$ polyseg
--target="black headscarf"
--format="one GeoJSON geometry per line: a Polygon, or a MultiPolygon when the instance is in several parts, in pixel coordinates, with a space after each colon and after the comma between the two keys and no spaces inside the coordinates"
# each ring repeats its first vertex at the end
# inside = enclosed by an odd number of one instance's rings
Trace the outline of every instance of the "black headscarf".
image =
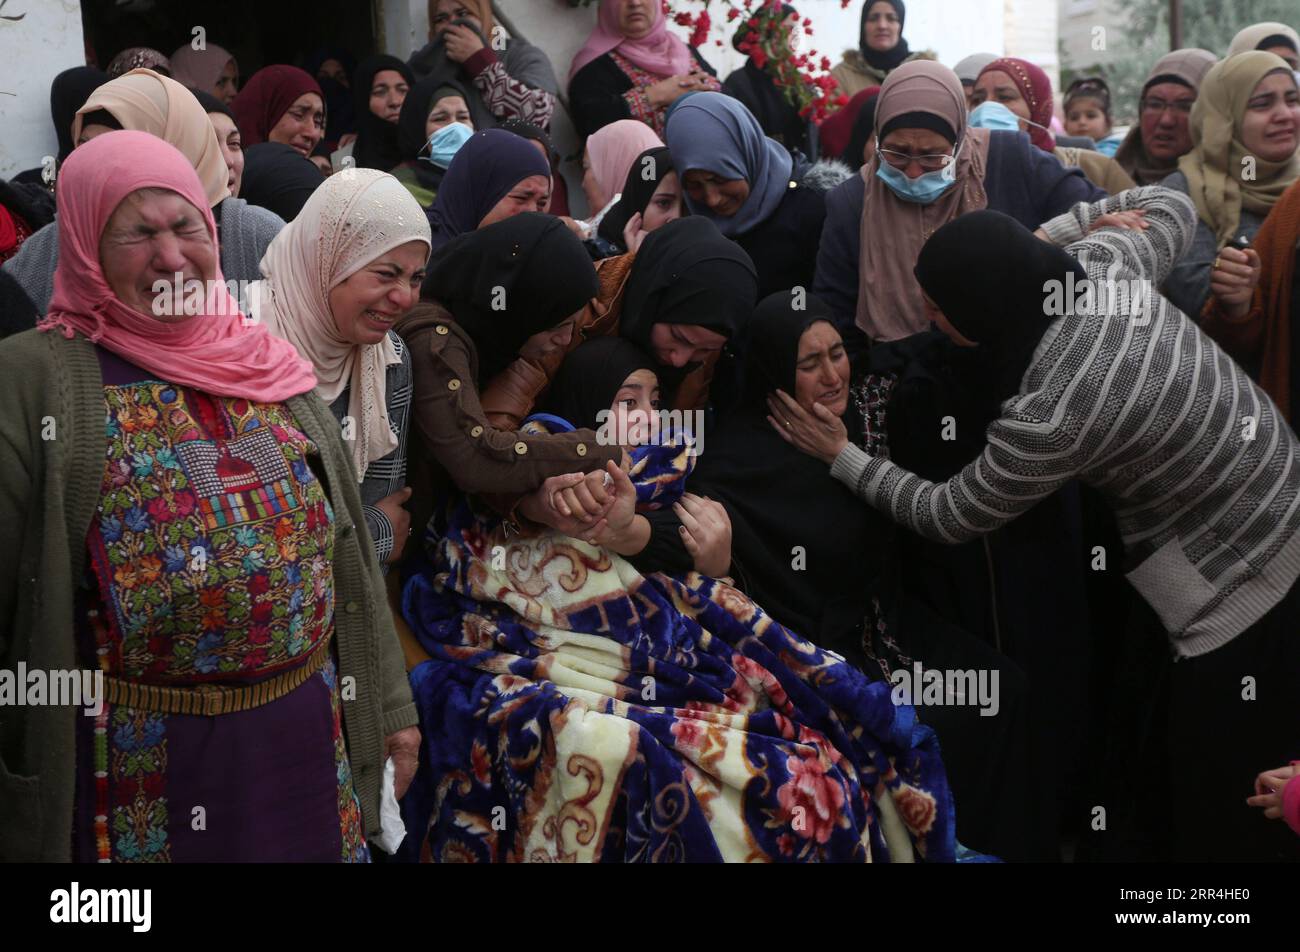
{"type": "Polygon", "coordinates": [[[220,113],[229,117],[238,129],[238,123],[231,108],[223,101],[208,92],[190,87],[187,87],[199,102],[206,113],[220,113]]]}
{"type": "Polygon", "coordinates": [[[478,357],[478,382],[484,384],[513,361],[528,337],[561,324],[597,294],[598,286],[594,265],[581,241],[556,217],[530,211],[459,236],[435,251],[429,263],[421,297],[443,304],[474,342],[478,357]]]}
{"type": "Polygon", "coordinates": [[[1045,330],[1055,318],[1045,313],[1046,282],[1060,282],[1065,288],[1072,272],[1076,288],[1088,278],[1079,262],[1063,250],[1040,239],[1014,219],[1002,213],[986,209],[963,215],[938,229],[922,249],[913,272],[922,288],[938,306],[950,324],[963,336],[979,345],[975,353],[985,365],[991,396],[1000,402],[1015,395],[1045,330]]]}
{"type": "Polygon", "coordinates": [[[701,326],[732,339],[752,312],[757,296],[757,277],[752,261],[740,246],[723,236],[715,224],[701,217],[690,216],[672,221],[651,233],[642,243],[632,267],[625,294],[619,333],[646,349],[650,349],[650,330],[656,322],[701,326]]]}
{"type": "Polygon", "coordinates": [[[910,54],[909,46],[902,34],[905,23],[906,9],[903,0],[886,0],[894,9],[899,19],[900,37],[896,46],[887,51],[877,51],[868,46],[863,37],[868,15],[872,7],[883,0],[866,0],[861,12],[859,32],[859,49],[864,59],[874,68],[884,70],[892,70],[899,66],[910,54]]]}
{"type": "MultiPolygon", "coordinates": [[[[455,92],[443,92],[441,98],[454,94],[462,97],[468,105],[471,98],[461,83],[437,81],[434,77],[425,77],[414,84],[404,101],[398,122],[398,147],[403,161],[416,161],[429,141],[425,132],[428,116],[435,104],[435,96],[446,87],[455,92]]],[[[431,169],[435,168],[431,163],[421,162],[431,169]]]]}
{"type": "MultiPolygon", "coordinates": [[[[834,317],[821,300],[809,295],[802,310],[795,310],[792,293],[782,290],[763,299],[750,319],[751,339],[744,363],[746,383],[744,400],[710,432],[688,488],[723,502],[732,521],[733,573],[753,600],[778,621],[807,638],[862,664],[861,629],[877,580],[888,562],[889,523],[829,475],[826,465],[786,443],[767,421],[766,395],[778,387],[793,395],[799,342],[803,332],[820,320],[834,326],[834,317]]],[[[862,424],[851,401],[844,417],[852,441],[861,440],[862,424]]]]}
{"type": "Polygon", "coordinates": [[[379,71],[394,71],[399,73],[410,87],[414,81],[411,70],[401,59],[385,54],[377,54],[363,60],[352,77],[353,104],[357,128],[357,135],[352,154],[358,167],[388,171],[400,164],[403,157],[398,144],[399,124],[382,119],[370,110],[370,91],[375,77],[379,71]]]}
{"type": "Polygon", "coordinates": [[[295,218],[315,190],[323,183],[324,179],[316,165],[287,144],[275,142],[264,142],[245,148],[245,166],[241,183],[239,197],[249,203],[271,210],[287,222],[295,218]]]}
{"type": "Polygon", "coordinates": [[[631,217],[638,213],[643,214],[655,192],[663,180],[674,168],[668,147],[650,148],[640,154],[630,168],[621,193],[620,201],[614,205],[602,220],[598,230],[600,236],[626,252],[623,231],[631,217]],[[648,167],[653,174],[652,178],[646,179],[642,172],[648,167]],[[646,158],[652,161],[646,166],[646,158]]]}
{"type": "Polygon", "coordinates": [[[50,107],[59,147],[58,162],[63,163],[75,146],[72,137],[72,125],[76,112],[84,105],[93,91],[110,80],[106,72],[93,67],[75,67],[59,73],[51,83],[50,107]]]}
{"type": "Polygon", "coordinates": [[[404,166],[413,170],[417,181],[420,185],[436,194],[447,171],[420,156],[428,142],[428,138],[425,134],[428,115],[436,103],[435,97],[444,98],[452,92],[442,92],[445,87],[469,102],[470,97],[459,83],[435,82],[432,77],[427,77],[416,82],[404,100],[398,123],[398,148],[404,166]]]}
{"type": "Polygon", "coordinates": [[[545,410],[564,419],[576,428],[599,429],[599,413],[610,408],[618,391],[631,374],[641,369],[656,370],[655,362],[642,350],[622,337],[596,337],[584,342],[567,355],[546,396],[545,410]]]}

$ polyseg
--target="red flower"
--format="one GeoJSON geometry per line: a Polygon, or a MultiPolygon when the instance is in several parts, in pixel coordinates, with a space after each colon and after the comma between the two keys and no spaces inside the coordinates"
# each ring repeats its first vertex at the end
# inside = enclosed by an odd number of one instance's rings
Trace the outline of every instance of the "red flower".
{"type": "Polygon", "coordinates": [[[270,627],[265,625],[255,624],[249,627],[247,640],[251,644],[267,644],[270,640],[270,627]]]}
{"type": "Polygon", "coordinates": [[[894,802],[906,826],[916,835],[923,836],[931,830],[936,816],[936,804],[933,796],[904,783],[893,795],[894,802]]]}
{"type": "Polygon", "coordinates": [[[678,746],[685,749],[697,751],[702,750],[707,740],[707,723],[693,717],[678,717],[672,724],[670,730],[678,746]]]}
{"type": "Polygon", "coordinates": [[[791,778],[778,789],[778,800],[783,812],[783,818],[790,822],[794,831],[807,839],[812,839],[821,844],[828,842],[837,824],[838,817],[845,800],[843,788],[835,778],[827,776],[825,767],[815,752],[809,752],[808,756],[787,758],[786,766],[791,778]]]}
{"type": "Polygon", "coordinates": [[[269,580],[265,573],[259,573],[249,578],[248,585],[248,591],[250,595],[259,596],[267,593],[270,587],[269,580]]]}
{"type": "Polygon", "coordinates": [[[270,622],[273,616],[273,607],[271,603],[267,602],[259,602],[253,606],[251,614],[252,620],[257,623],[264,624],[270,622]]]}

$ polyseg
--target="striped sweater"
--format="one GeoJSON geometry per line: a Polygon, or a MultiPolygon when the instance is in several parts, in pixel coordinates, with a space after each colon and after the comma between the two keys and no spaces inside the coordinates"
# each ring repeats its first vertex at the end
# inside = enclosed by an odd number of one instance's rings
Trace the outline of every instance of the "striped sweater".
{"type": "MultiPolygon", "coordinates": [[[[1260,618],[1287,593],[1300,572],[1300,478],[1296,438],[1266,394],[1187,317],[1163,298],[1155,295],[1145,318],[1131,319],[1123,307],[1098,308],[1094,314],[1060,317],[1049,326],[1015,395],[988,429],[982,455],[945,483],[932,483],[850,444],[833,463],[832,474],[892,519],[931,539],[955,544],[995,530],[1075,478],[1102,490],[1115,510],[1126,548],[1126,576],[1162,618],[1177,656],[1198,656],[1225,644],[1260,618]]],[[[1128,191],[1094,204],[1082,203],[1042,226],[1054,242],[1076,257],[1093,282],[1141,281],[1158,288],[1191,240],[1196,221],[1192,203],[1185,196],[1156,186],[1128,191]],[[1142,208],[1151,227],[1145,231],[1102,230],[1088,235],[1089,224],[1106,212],[1142,208]]]]}

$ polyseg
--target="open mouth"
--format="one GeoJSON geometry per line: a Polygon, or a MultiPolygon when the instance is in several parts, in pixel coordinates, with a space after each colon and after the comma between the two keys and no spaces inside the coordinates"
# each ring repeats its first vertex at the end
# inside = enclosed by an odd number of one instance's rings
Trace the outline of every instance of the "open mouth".
{"type": "Polygon", "coordinates": [[[815,402],[828,406],[838,401],[843,394],[843,387],[817,395],[815,402]]]}
{"type": "Polygon", "coordinates": [[[388,315],[372,310],[364,310],[363,316],[379,329],[385,330],[390,329],[397,319],[399,315],[388,315]]]}

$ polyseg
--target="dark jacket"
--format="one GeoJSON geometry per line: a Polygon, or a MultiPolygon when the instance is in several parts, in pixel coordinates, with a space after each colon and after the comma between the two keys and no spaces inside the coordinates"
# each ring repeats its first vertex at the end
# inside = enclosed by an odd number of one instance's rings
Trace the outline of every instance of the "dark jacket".
{"type": "MultiPolygon", "coordinates": [[[[1065,168],[1055,157],[1034,147],[1025,133],[993,130],[991,134],[984,184],[990,209],[1003,212],[1032,230],[1081,201],[1093,202],[1106,198],[1106,193],[1089,182],[1078,168],[1065,168]]],[[[859,264],[861,256],[861,223],[866,182],[857,174],[826,195],[827,212],[812,291],[826,303],[839,320],[841,330],[854,327],[857,309],[859,264]]]]}

